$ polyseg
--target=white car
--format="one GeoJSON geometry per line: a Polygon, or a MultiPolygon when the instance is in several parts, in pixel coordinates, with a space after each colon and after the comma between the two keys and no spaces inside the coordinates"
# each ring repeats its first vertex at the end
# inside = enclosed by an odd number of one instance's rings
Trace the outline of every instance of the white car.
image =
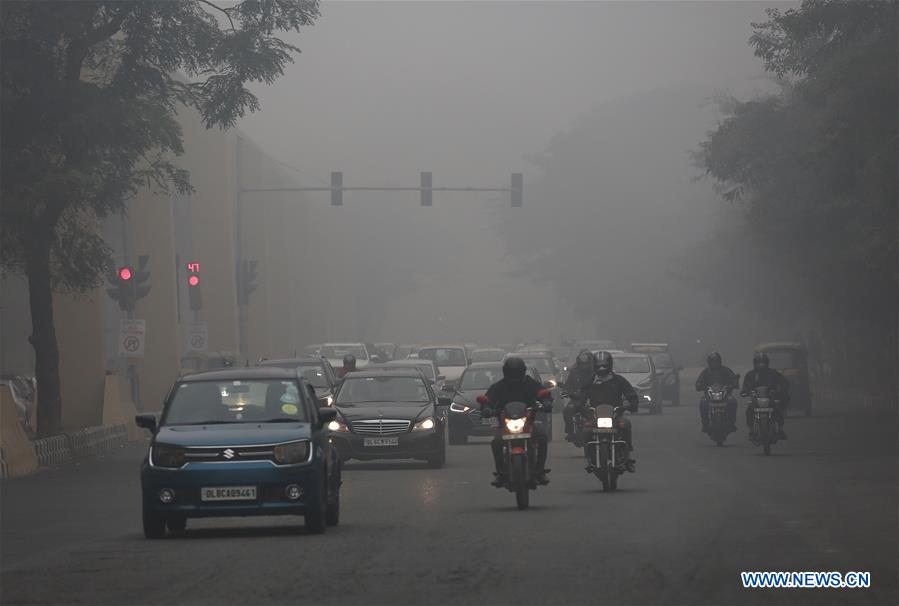
{"type": "Polygon", "coordinates": [[[661,392],[657,373],[649,355],[642,353],[611,352],[613,359],[613,369],[615,373],[620,375],[629,381],[636,391],[639,397],[639,406],[644,409],[648,409],[651,414],[660,414],[662,410],[661,392]]]}
{"type": "Polygon", "coordinates": [[[455,386],[462,373],[470,362],[467,348],[463,345],[432,345],[419,348],[418,352],[418,358],[433,360],[439,368],[440,372],[445,378],[445,385],[450,385],[455,386]]]}
{"type": "Polygon", "coordinates": [[[364,343],[323,343],[319,351],[319,356],[326,358],[332,366],[336,369],[343,367],[343,358],[348,354],[355,356],[358,370],[368,366],[371,362],[371,354],[364,343]]]}

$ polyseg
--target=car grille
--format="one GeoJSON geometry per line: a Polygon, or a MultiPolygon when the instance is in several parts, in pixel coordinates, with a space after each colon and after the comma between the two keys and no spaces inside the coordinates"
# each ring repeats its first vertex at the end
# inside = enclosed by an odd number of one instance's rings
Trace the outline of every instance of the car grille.
{"type": "Polygon", "coordinates": [[[407,420],[395,420],[378,419],[374,420],[370,420],[352,421],[351,426],[354,433],[368,435],[390,435],[404,433],[408,431],[411,421],[407,420]]]}
{"type": "Polygon", "coordinates": [[[258,446],[254,447],[248,446],[246,447],[212,447],[188,448],[185,452],[185,458],[187,462],[229,462],[252,461],[273,461],[274,451],[272,446],[258,446]]]}

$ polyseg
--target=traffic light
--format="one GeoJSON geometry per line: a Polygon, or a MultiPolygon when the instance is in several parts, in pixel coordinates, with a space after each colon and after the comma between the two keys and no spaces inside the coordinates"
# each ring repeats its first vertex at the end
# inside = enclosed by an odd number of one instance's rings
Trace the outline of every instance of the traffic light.
{"type": "Polygon", "coordinates": [[[511,207],[521,207],[523,198],[523,173],[512,173],[511,178],[511,207]]]}
{"type": "Polygon", "coordinates": [[[107,276],[107,280],[112,287],[107,289],[108,295],[117,302],[121,310],[126,312],[133,311],[135,305],[134,274],[133,269],[129,266],[123,266],[118,268],[115,272],[107,276]]]}
{"type": "Polygon", "coordinates": [[[432,172],[421,172],[420,175],[421,199],[421,206],[432,206],[433,197],[432,196],[433,192],[432,187],[432,172]]]}
{"type": "Polygon", "coordinates": [[[331,172],[331,206],[343,206],[343,179],[342,172],[331,172]]]}
{"type": "Polygon", "coordinates": [[[202,309],[201,285],[200,272],[200,264],[197,262],[191,262],[187,264],[187,278],[189,306],[192,311],[198,311],[202,309]]]}
{"type": "Polygon", "coordinates": [[[149,255],[140,255],[138,258],[138,268],[131,270],[132,276],[134,295],[135,301],[143,298],[150,292],[151,288],[148,282],[151,273],[146,269],[149,261],[149,255]]]}
{"type": "Polygon", "coordinates": [[[238,267],[238,304],[246,306],[249,302],[249,295],[253,293],[257,288],[257,272],[258,260],[240,260],[238,267]]]}

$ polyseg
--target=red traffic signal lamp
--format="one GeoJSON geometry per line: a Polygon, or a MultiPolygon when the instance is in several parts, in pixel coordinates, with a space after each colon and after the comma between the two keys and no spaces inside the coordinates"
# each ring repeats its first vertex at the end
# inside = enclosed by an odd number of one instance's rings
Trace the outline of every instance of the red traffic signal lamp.
{"type": "Polygon", "coordinates": [[[200,287],[200,264],[197,262],[191,262],[187,264],[187,276],[188,292],[189,306],[192,311],[199,311],[202,307],[202,299],[200,287]]]}
{"type": "Polygon", "coordinates": [[[122,266],[124,267],[119,268],[118,273],[119,280],[124,281],[129,281],[132,279],[133,275],[131,268],[127,266],[122,266]]]}

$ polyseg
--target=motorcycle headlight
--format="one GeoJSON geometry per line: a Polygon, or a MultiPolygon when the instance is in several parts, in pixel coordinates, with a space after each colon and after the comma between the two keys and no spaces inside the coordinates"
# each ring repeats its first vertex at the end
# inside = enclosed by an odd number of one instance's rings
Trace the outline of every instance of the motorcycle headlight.
{"type": "Polygon", "coordinates": [[[326,406],[331,407],[329,406],[333,406],[334,400],[333,396],[328,394],[325,398],[326,406]]]}
{"type": "Polygon", "coordinates": [[[329,422],[328,427],[329,430],[335,432],[349,432],[348,428],[346,424],[339,420],[336,419],[329,422]]]}
{"type": "Polygon", "coordinates": [[[609,417],[600,417],[596,419],[596,428],[613,428],[613,419],[609,417]]]}
{"type": "Polygon", "coordinates": [[[274,447],[274,459],[276,463],[283,465],[300,463],[308,460],[310,449],[310,444],[308,440],[302,440],[278,445],[274,447]]]}
{"type": "Polygon", "coordinates": [[[152,466],[176,469],[182,467],[186,461],[184,448],[166,445],[157,444],[152,446],[150,454],[150,463],[152,466]]]}
{"type": "Polygon", "coordinates": [[[553,388],[557,387],[558,384],[556,380],[554,379],[550,379],[547,381],[550,385],[552,389],[553,388]]]}
{"type": "Polygon", "coordinates": [[[416,423],[413,427],[412,431],[420,431],[431,430],[435,428],[436,424],[433,418],[429,417],[416,423]]]}
{"type": "Polygon", "coordinates": [[[462,403],[452,402],[450,406],[450,411],[458,413],[464,413],[469,411],[472,408],[462,403]]]}
{"type": "Polygon", "coordinates": [[[526,418],[520,418],[516,419],[505,419],[505,425],[509,432],[514,434],[521,433],[524,429],[526,422],[526,418]]]}

